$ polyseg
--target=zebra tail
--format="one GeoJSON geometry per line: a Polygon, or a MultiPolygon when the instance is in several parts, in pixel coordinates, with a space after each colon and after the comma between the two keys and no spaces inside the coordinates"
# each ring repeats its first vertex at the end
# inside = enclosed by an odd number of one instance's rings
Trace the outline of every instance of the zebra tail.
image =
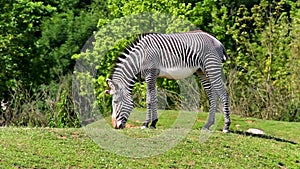
{"type": "Polygon", "coordinates": [[[225,47],[224,48],[223,44],[220,45],[222,49],[223,54],[222,52],[223,56],[222,61],[223,64],[225,61],[230,59],[228,55],[227,54],[225,47]]]}

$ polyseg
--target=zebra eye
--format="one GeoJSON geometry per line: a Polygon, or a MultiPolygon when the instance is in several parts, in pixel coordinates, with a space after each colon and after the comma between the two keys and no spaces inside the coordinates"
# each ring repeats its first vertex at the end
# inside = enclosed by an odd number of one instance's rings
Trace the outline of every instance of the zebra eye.
{"type": "Polygon", "coordinates": [[[113,101],[114,104],[118,104],[118,101],[116,100],[113,101]]]}

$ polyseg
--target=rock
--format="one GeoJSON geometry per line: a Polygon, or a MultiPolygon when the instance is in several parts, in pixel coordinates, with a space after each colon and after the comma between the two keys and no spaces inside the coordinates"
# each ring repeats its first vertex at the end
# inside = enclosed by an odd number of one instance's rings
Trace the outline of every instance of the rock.
{"type": "Polygon", "coordinates": [[[264,135],[266,133],[264,131],[257,129],[253,128],[250,128],[245,132],[249,133],[261,135],[264,135]]]}

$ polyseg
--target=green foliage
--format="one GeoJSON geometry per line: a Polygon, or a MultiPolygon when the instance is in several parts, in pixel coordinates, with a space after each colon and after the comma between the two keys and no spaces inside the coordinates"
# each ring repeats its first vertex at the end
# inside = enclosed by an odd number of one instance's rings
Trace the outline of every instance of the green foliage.
{"type": "Polygon", "coordinates": [[[111,15],[113,15],[111,17],[115,18],[119,18],[125,16],[147,12],[165,13],[166,14],[177,16],[185,16],[189,13],[191,8],[191,4],[189,3],[181,3],[177,1],[173,0],[153,0],[155,1],[149,0],[144,1],[136,0],[127,1],[125,0],[110,0],[107,2],[108,8],[111,12],[112,11],[111,15]]]}
{"type": "MultiPolygon", "coordinates": [[[[71,101],[71,86],[58,91],[61,82],[61,78],[72,72],[76,62],[75,72],[78,89],[72,89],[74,94],[77,90],[82,96],[76,95],[76,99],[82,100],[84,96],[93,97],[97,104],[85,100],[87,110],[91,110],[91,114],[86,116],[95,116],[94,111],[97,105],[103,115],[109,115],[110,109],[110,97],[105,96],[106,85],[105,81],[114,65],[114,60],[124,48],[131,41],[141,32],[158,32],[162,33],[183,32],[198,28],[215,36],[224,44],[231,59],[223,65],[227,76],[232,112],[239,115],[290,121],[300,121],[300,86],[299,53],[300,4],[299,0],[258,0],[250,1],[246,0],[230,1],[203,0],[199,1],[191,0],[110,0],[106,1],[98,0],[87,1],[81,0],[47,0],[43,1],[17,0],[10,1],[6,0],[0,2],[0,100],[9,101],[11,119],[19,119],[7,121],[7,124],[39,126],[65,127],[78,125],[78,116],[73,109],[71,101]],[[59,94],[59,99],[53,99],[52,108],[46,102],[42,101],[45,95],[50,97],[49,93],[53,94],[59,94]],[[146,17],[151,11],[152,21],[146,17]],[[95,35],[87,43],[85,42],[91,35],[95,35]]],[[[158,91],[161,95],[157,98],[164,103],[167,99],[166,107],[170,109],[178,108],[179,103],[184,99],[179,93],[179,87],[176,81],[164,79],[158,79],[158,91]]],[[[134,99],[137,107],[145,107],[146,83],[137,83],[134,89],[134,99]]],[[[200,88],[201,108],[208,110],[208,104],[206,93],[200,88]]],[[[0,115],[4,117],[4,113],[0,108],[0,115]]]]}
{"type": "Polygon", "coordinates": [[[34,66],[37,70],[32,73],[36,76],[40,77],[37,83],[46,82],[52,79],[57,79],[59,74],[64,74],[71,71],[73,66],[75,62],[71,58],[72,54],[79,52],[81,48],[84,44],[86,39],[91,35],[93,31],[96,27],[96,17],[91,14],[83,12],[79,13],[79,16],[75,16],[71,10],[67,12],[54,15],[51,20],[47,20],[43,22],[42,29],[42,37],[36,42],[42,48],[40,52],[41,52],[39,59],[34,66]],[[43,70],[42,72],[38,70],[43,70]],[[38,73],[36,75],[34,73],[38,73]]]}
{"type": "Polygon", "coordinates": [[[80,11],[88,9],[92,2],[91,0],[43,0],[44,3],[51,6],[55,6],[57,8],[57,12],[62,13],[67,12],[65,11],[71,10],[75,13],[80,13],[80,11]]]}
{"type": "MultiPolygon", "coordinates": [[[[235,40],[237,45],[237,56],[232,59],[236,68],[234,73],[228,78],[233,78],[232,83],[233,98],[232,102],[239,112],[243,112],[246,116],[255,116],[263,118],[282,119],[286,119],[290,113],[295,111],[295,109],[290,109],[291,102],[289,100],[293,97],[290,93],[289,88],[292,72],[289,66],[289,61],[291,57],[291,50],[290,46],[291,40],[290,34],[291,30],[288,13],[284,11],[288,1],[283,1],[271,3],[262,0],[259,5],[255,5],[249,10],[243,5],[238,11],[238,17],[230,32],[235,40]],[[242,106],[238,106],[241,102],[241,100],[245,101],[242,106]],[[255,99],[249,100],[249,96],[253,97],[255,99]]],[[[288,119],[291,120],[296,120],[295,116],[294,119],[288,119]]]]}
{"type": "Polygon", "coordinates": [[[33,67],[32,62],[38,58],[38,50],[39,48],[35,45],[35,41],[40,37],[41,31],[39,26],[41,25],[43,17],[49,16],[51,14],[55,11],[55,8],[47,5],[45,5],[41,2],[33,2],[29,0],[18,0],[13,2],[8,1],[2,2],[2,8],[0,24],[0,63],[1,61],[0,70],[0,92],[7,92],[8,89],[16,85],[14,82],[20,80],[29,85],[33,82],[36,77],[32,77],[30,74],[22,73],[25,72],[31,72],[33,67]]]}
{"type": "MultiPolygon", "coordinates": [[[[88,37],[92,34],[92,31],[96,29],[97,21],[99,14],[90,12],[88,7],[89,3],[81,1],[56,1],[34,2],[27,0],[19,0],[15,1],[10,1],[0,2],[5,7],[2,8],[0,26],[0,69],[0,76],[1,80],[0,85],[0,100],[5,99],[17,108],[21,108],[14,103],[16,100],[10,101],[17,96],[19,101],[29,99],[20,93],[23,93],[17,90],[21,87],[30,97],[36,97],[36,100],[45,93],[51,93],[51,91],[42,91],[39,86],[50,86],[43,89],[51,90],[51,85],[59,86],[59,82],[61,77],[73,71],[75,61],[71,59],[72,54],[78,53],[88,37]]],[[[63,124],[67,126],[76,126],[76,121],[77,117],[74,113],[68,120],[72,119],[74,124],[63,124]]],[[[47,103],[41,103],[39,100],[39,105],[43,107],[48,107],[47,103]]],[[[74,111],[72,107],[67,107],[69,112],[74,111]]],[[[53,127],[51,118],[49,118],[49,125],[53,127]]],[[[19,116],[12,111],[8,114],[19,116]]],[[[21,124],[28,125],[26,120],[21,124]]],[[[25,112],[23,116],[28,116],[25,112]]],[[[19,125],[17,121],[15,125],[19,125]]],[[[32,124],[35,126],[39,124],[32,124]]],[[[20,109],[19,112],[23,113],[20,109]]],[[[54,119],[55,123],[57,119],[54,119]]],[[[56,123],[54,126],[58,126],[56,123]]]]}
{"type": "Polygon", "coordinates": [[[290,70],[289,81],[287,82],[288,86],[288,92],[290,93],[288,109],[290,110],[284,120],[296,119],[295,120],[295,121],[299,121],[300,117],[299,118],[300,100],[300,90],[299,86],[300,82],[300,70],[299,66],[300,62],[300,45],[299,47],[300,41],[300,36],[299,38],[300,30],[300,1],[296,1],[298,2],[293,7],[292,14],[293,21],[291,25],[291,43],[289,44],[290,50],[290,54],[288,62],[288,67],[290,70]]]}

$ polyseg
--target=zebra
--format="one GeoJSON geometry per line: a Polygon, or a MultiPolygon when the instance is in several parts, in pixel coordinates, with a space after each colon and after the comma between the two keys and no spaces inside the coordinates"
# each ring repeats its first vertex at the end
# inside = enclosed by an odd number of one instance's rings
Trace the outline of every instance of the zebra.
{"type": "Polygon", "coordinates": [[[156,85],[156,81],[159,77],[178,80],[188,77],[195,73],[198,75],[208,96],[210,106],[208,119],[202,129],[207,131],[214,124],[218,95],[222,103],[224,115],[224,125],[223,132],[229,132],[230,122],[229,97],[221,78],[222,70],[222,63],[229,59],[223,44],[213,36],[203,31],[191,31],[191,32],[167,34],[153,33],[143,33],[124,50],[116,60],[116,63],[106,81],[108,88],[105,93],[112,95],[112,124],[115,129],[120,129],[124,128],[128,118],[134,106],[132,95],[133,87],[138,77],[142,77],[146,83],[146,102],[147,108],[146,119],[140,128],[148,128],[150,123],[150,128],[156,128],[156,124],[158,120],[157,114],[156,85]]]}

